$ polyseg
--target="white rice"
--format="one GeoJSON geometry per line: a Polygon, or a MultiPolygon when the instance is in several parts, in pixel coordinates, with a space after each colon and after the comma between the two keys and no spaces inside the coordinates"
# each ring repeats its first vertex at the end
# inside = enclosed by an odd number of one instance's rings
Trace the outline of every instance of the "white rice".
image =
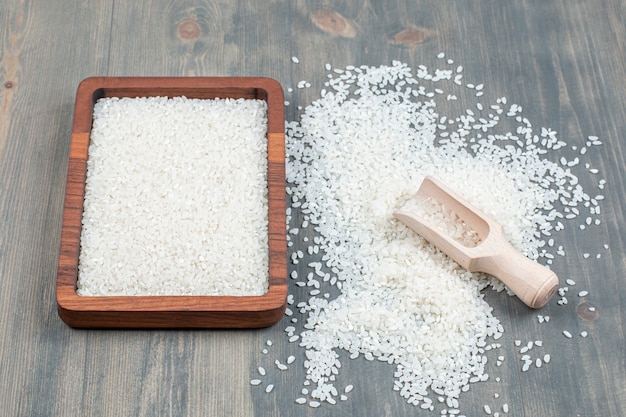
{"type": "Polygon", "coordinates": [[[409,199],[402,209],[404,211],[420,215],[421,218],[426,219],[442,233],[454,239],[466,247],[476,247],[480,242],[480,238],[476,232],[462,219],[454,212],[442,204],[431,198],[414,197],[409,199]]]}
{"type": "Polygon", "coordinates": [[[350,357],[384,361],[395,365],[394,389],[411,404],[432,410],[430,395],[438,395],[441,401],[458,398],[470,382],[488,381],[485,353],[497,344],[488,345],[488,338],[498,339],[504,330],[480,292],[488,285],[502,291],[503,285],[482,275],[468,273],[392,217],[392,213],[409,201],[426,175],[438,177],[475,206],[501,223],[510,242],[533,260],[550,254],[543,239],[553,234],[552,222],[564,217],[555,205],[575,207],[588,198],[565,159],[565,167],[542,158],[547,152],[565,146],[551,129],[534,131],[529,121],[521,116],[522,107],[514,104],[506,107],[506,97],[495,101],[489,114],[476,115],[471,111],[440,117],[436,112],[436,95],[429,93],[425,84],[452,80],[451,71],[431,71],[421,66],[416,72],[396,61],[390,66],[334,69],[320,99],[305,109],[300,121],[287,124],[289,194],[306,222],[314,226],[322,262],[309,262],[310,273],[295,285],[317,288],[306,302],[297,304],[306,318],[300,344],[305,350],[306,385],[312,384],[311,398],[334,403],[337,393],[334,380],[341,367],[338,351],[345,350],[350,357]],[[325,285],[335,283],[339,294],[334,300],[316,295],[321,276],[325,285]],[[508,131],[500,128],[500,114],[509,116],[518,128],[508,131]]]}
{"type": "Polygon", "coordinates": [[[96,102],[90,145],[79,266],[78,294],[87,296],[104,295],[262,295],[268,288],[267,176],[267,114],[265,100],[228,99],[201,100],[184,98],[151,97],[147,98],[105,98],[96,102]]]}

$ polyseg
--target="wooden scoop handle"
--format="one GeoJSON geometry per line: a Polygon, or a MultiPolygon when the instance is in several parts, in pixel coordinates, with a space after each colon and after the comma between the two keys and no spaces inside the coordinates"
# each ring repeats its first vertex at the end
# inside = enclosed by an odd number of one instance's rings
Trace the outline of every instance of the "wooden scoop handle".
{"type": "Polygon", "coordinates": [[[500,250],[492,255],[476,258],[472,269],[490,274],[498,278],[504,283],[527,305],[532,308],[542,308],[552,298],[558,287],[558,276],[548,268],[528,258],[520,253],[507,241],[503,239],[499,242],[500,250]]]}

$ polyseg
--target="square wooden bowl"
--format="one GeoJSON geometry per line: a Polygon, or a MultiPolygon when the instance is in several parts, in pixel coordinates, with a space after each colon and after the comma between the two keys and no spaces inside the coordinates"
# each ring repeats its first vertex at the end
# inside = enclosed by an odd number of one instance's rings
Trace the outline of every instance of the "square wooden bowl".
{"type": "Polygon", "coordinates": [[[280,320],[286,308],[287,288],[287,269],[285,193],[284,101],[282,88],[277,81],[267,78],[239,77],[93,77],[85,80],[78,86],[70,151],[57,278],[56,295],[59,316],[70,326],[82,328],[254,328],[270,326],[280,320]],[[78,267],[87,164],[94,104],[101,97],[147,97],[152,96],[183,97],[200,99],[229,98],[262,99],[268,103],[268,166],[269,272],[269,291],[259,296],[81,296],[77,294],[78,267]]]}

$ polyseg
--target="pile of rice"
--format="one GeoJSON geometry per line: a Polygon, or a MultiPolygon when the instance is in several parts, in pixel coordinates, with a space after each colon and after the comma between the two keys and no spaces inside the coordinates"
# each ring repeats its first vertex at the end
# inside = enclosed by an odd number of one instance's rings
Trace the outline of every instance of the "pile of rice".
{"type": "MultiPolygon", "coordinates": [[[[481,210],[502,224],[509,241],[529,257],[551,263],[555,253],[564,253],[549,236],[564,227],[560,220],[570,214],[570,208],[591,201],[569,169],[576,163],[566,160],[560,164],[544,159],[543,154],[566,146],[550,128],[536,133],[517,105],[508,106],[504,97],[492,104],[449,117],[437,114],[437,101],[457,99],[455,95],[443,93],[444,85],[461,88],[462,67],[432,71],[420,66],[416,71],[397,61],[390,66],[335,68],[319,99],[304,109],[300,121],[287,123],[288,177],[291,206],[301,212],[302,224],[290,230],[292,237],[305,227],[314,227],[316,236],[308,248],[293,248],[292,262],[307,261],[302,252],[321,255],[321,260],[309,262],[306,276],[291,274],[307,296],[295,304],[306,319],[298,338],[305,351],[306,380],[303,395],[295,402],[316,407],[322,402],[333,404],[346,398],[339,382],[341,364],[339,351],[347,351],[348,357],[384,361],[395,366],[393,389],[411,404],[434,411],[433,395],[445,401],[451,414],[459,413],[458,396],[469,388],[469,383],[487,380],[485,352],[497,348],[504,330],[480,291],[490,285],[502,291],[502,284],[485,276],[467,272],[391,216],[410,200],[427,174],[441,180],[481,210]],[[501,117],[518,126],[513,131],[501,126],[501,117]]],[[[482,85],[470,87],[480,98],[482,85]]],[[[291,324],[289,334],[298,332],[291,324]]]]}
{"type": "Polygon", "coordinates": [[[85,296],[108,295],[262,295],[268,290],[267,150],[267,108],[264,100],[226,99],[201,100],[182,97],[150,97],[146,98],[102,98],[95,105],[90,144],[79,263],[78,293],[85,296]]]}

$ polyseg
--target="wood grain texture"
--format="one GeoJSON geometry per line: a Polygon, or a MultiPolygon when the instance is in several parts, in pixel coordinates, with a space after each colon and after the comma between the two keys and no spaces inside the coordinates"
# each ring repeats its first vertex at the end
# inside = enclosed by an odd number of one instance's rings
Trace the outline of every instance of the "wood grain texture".
{"type": "MultiPolygon", "coordinates": [[[[570,305],[562,307],[551,303],[540,312],[551,317],[550,324],[537,324],[536,312],[501,294],[486,292],[486,298],[506,329],[501,348],[507,359],[487,383],[475,384],[462,398],[466,415],[484,415],[483,404],[507,403],[514,416],[626,416],[626,334],[626,265],[625,218],[626,98],[626,5],[620,0],[577,1],[441,2],[338,0],[238,0],[149,0],[138,2],[77,2],[66,0],[8,0],[0,3],[0,213],[0,340],[0,414],[10,416],[200,416],[212,415],[255,416],[434,416],[406,404],[392,389],[392,370],[387,364],[342,358],[341,382],[356,385],[348,401],[314,410],[294,404],[304,381],[303,352],[284,338],[289,316],[273,327],[252,331],[73,330],[58,319],[54,296],[75,92],[80,80],[90,76],[267,76],[294,90],[286,94],[286,120],[297,120],[299,109],[316,99],[326,79],[325,63],[335,66],[389,64],[394,58],[415,67],[422,64],[434,69],[443,62],[435,57],[440,50],[464,68],[465,81],[485,83],[484,105],[504,96],[521,106],[534,127],[549,126],[572,145],[582,146],[588,135],[599,135],[605,145],[591,149],[584,159],[601,172],[596,177],[583,177],[583,186],[593,190],[600,178],[607,179],[601,225],[578,234],[575,225],[564,232],[567,256],[554,262],[558,277],[577,281],[570,291],[590,289],[589,297],[570,296],[570,305]],[[552,363],[523,373],[514,339],[524,341],[542,339],[543,351],[552,353],[552,363]],[[259,364],[274,370],[274,360],[290,355],[298,357],[288,372],[272,372],[273,393],[249,385],[259,364]],[[321,10],[328,12],[325,23],[312,18],[321,10]],[[312,88],[297,89],[300,80],[310,81],[312,88]],[[577,336],[570,341],[561,334],[565,328],[577,336]],[[595,305],[597,314],[589,315],[588,305],[595,305]],[[332,18],[345,18],[343,29],[332,18]],[[581,331],[588,331],[588,338],[577,337],[581,331]]],[[[472,92],[463,90],[445,111],[451,113],[476,105],[472,92]]],[[[301,230],[290,250],[307,250],[303,237],[313,238],[311,230],[301,230]]],[[[306,291],[289,287],[297,301],[306,297],[306,291]]],[[[303,263],[287,267],[305,275],[303,263]]],[[[294,210],[293,227],[303,215],[294,210]]]]}

